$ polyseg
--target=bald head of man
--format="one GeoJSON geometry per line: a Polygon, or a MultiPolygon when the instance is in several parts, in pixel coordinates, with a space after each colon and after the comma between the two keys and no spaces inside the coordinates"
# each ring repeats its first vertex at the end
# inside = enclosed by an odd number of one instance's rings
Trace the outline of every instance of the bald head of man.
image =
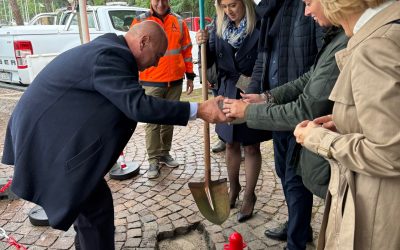
{"type": "Polygon", "coordinates": [[[128,45],[137,62],[138,69],[142,71],[152,66],[157,66],[160,59],[165,54],[168,44],[167,36],[165,32],[159,24],[153,21],[144,21],[135,25],[126,33],[125,38],[128,45]]]}

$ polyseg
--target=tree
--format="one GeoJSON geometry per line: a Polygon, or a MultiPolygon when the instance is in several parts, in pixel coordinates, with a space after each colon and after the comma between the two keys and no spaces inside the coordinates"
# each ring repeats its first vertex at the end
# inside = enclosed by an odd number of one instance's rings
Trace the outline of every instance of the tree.
{"type": "Polygon", "coordinates": [[[17,0],[10,0],[9,3],[11,7],[12,13],[15,21],[17,25],[24,25],[24,23],[21,14],[19,6],[17,2],[17,0]]]}
{"type": "Polygon", "coordinates": [[[44,4],[45,6],[46,12],[50,12],[54,11],[52,9],[52,1],[50,0],[44,0],[44,4]]]}
{"type": "Polygon", "coordinates": [[[149,8],[150,4],[150,0],[135,0],[133,5],[136,6],[140,7],[149,8]]]}
{"type": "MultiPolygon", "coordinates": [[[[186,12],[192,12],[193,16],[199,16],[199,1],[197,0],[170,0],[170,4],[173,12],[179,13],[186,12]]],[[[215,11],[214,0],[205,0],[204,3],[205,12],[205,16],[213,17],[215,15],[215,11]]]]}
{"type": "Polygon", "coordinates": [[[205,3],[205,15],[212,18],[214,17],[216,13],[215,6],[215,1],[213,0],[206,0],[205,3]]]}

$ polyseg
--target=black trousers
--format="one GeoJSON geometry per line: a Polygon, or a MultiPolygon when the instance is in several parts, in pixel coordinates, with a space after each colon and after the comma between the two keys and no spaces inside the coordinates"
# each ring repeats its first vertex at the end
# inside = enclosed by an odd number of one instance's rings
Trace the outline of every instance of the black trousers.
{"type": "Polygon", "coordinates": [[[97,187],[85,202],[78,217],[74,223],[74,228],[77,234],[76,233],[75,243],[76,249],[89,250],[111,250],[115,249],[114,236],[115,229],[114,224],[114,212],[112,194],[107,184],[104,179],[103,181],[99,183],[97,187]]]}
{"type": "Polygon", "coordinates": [[[280,177],[288,209],[288,216],[287,247],[291,250],[305,250],[308,237],[311,218],[313,199],[312,193],[305,187],[300,176],[296,174],[295,166],[292,166],[291,158],[296,142],[292,132],[273,132],[273,140],[274,150],[275,166],[277,174],[280,177]]]}

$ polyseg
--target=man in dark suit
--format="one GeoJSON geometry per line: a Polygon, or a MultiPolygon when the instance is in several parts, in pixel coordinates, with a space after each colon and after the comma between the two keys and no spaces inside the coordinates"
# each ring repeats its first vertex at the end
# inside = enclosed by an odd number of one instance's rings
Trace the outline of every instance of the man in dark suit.
{"type": "Polygon", "coordinates": [[[77,235],[77,242],[81,249],[114,249],[114,213],[111,192],[103,177],[109,171],[133,133],[138,122],[186,125],[189,119],[201,118],[210,122],[221,122],[226,120],[225,116],[219,109],[217,103],[222,98],[216,98],[200,104],[164,100],[146,96],[138,81],[138,71],[156,65],[167,49],[167,39],[161,27],[155,22],[147,21],[133,27],[124,37],[113,34],[106,34],[87,44],[76,47],[60,55],[41,71],[21,98],[10,119],[7,129],[2,162],[15,166],[12,191],[20,197],[43,207],[53,228],[67,230],[73,222],[77,235]]]}

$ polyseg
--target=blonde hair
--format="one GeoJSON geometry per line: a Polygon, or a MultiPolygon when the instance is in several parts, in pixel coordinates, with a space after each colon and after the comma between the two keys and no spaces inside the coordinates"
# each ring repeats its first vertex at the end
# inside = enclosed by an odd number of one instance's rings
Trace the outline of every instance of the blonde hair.
{"type": "Polygon", "coordinates": [[[365,12],[364,11],[369,8],[374,8],[388,1],[389,0],[320,0],[321,3],[324,9],[324,13],[327,18],[336,26],[340,26],[340,20],[345,19],[353,14],[365,12]]]}
{"type": "MultiPolygon", "coordinates": [[[[246,35],[247,34],[251,34],[253,31],[256,25],[256,17],[255,4],[253,0],[238,0],[241,1],[244,6],[245,10],[245,15],[247,19],[246,35]]],[[[216,33],[218,37],[222,37],[223,30],[223,26],[225,14],[223,8],[220,6],[221,0],[215,0],[216,14],[217,18],[216,19],[216,33]]]]}

